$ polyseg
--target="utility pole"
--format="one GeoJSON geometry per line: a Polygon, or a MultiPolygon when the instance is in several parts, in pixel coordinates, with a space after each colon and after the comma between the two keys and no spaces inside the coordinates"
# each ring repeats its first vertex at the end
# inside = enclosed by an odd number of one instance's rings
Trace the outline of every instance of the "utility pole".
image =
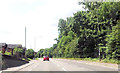
{"type": "Polygon", "coordinates": [[[25,50],[26,48],[26,26],[25,28],[25,50]]]}
{"type": "MultiPolygon", "coordinates": [[[[99,45],[99,61],[101,61],[101,57],[100,46],[102,45],[99,45]]],[[[97,19],[97,23],[99,26],[98,21],[98,16],[97,19]]],[[[100,31],[99,27],[98,29],[97,27],[98,31],[100,31]]],[[[98,10],[97,11],[98,13],[98,10]]],[[[98,32],[98,34],[99,34],[99,33],[98,32]]]]}
{"type": "Polygon", "coordinates": [[[36,35],[34,38],[34,51],[36,48],[36,35]]]}
{"type": "Polygon", "coordinates": [[[26,48],[26,25],[25,28],[25,44],[24,55],[25,59],[26,57],[26,52],[25,54],[26,48]]]}

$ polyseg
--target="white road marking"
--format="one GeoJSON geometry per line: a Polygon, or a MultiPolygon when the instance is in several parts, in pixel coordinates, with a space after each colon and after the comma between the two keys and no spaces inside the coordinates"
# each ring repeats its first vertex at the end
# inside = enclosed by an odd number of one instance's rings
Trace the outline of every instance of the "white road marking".
{"type": "Polygon", "coordinates": [[[28,70],[31,71],[32,71],[32,69],[28,70]]]}
{"type": "MultiPolygon", "coordinates": [[[[55,63],[56,62],[53,62],[52,58],[51,61],[59,67],[60,67],[60,65],[55,63]]],[[[63,71],[68,71],[64,68],[62,68],[63,71]]]]}
{"type": "Polygon", "coordinates": [[[36,68],[39,64],[39,63],[33,67],[34,68],[36,68]]]}
{"type": "Polygon", "coordinates": [[[52,62],[59,67],[61,65],[54,63],[56,62],[53,62],[52,58],[51,60],[52,62]]]}
{"type": "Polygon", "coordinates": [[[65,71],[68,71],[64,68],[61,68],[65,71]]]}
{"type": "Polygon", "coordinates": [[[0,73],[2,73],[2,71],[0,71],[0,73]]]}
{"type": "Polygon", "coordinates": [[[26,73],[28,73],[38,66],[40,64],[36,64],[38,65],[35,65],[32,69],[28,70],[28,72],[26,73]]]}
{"type": "Polygon", "coordinates": [[[27,73],[28,73],[33,70],[31,68],[30,71],[29,69],[27,73]]]}

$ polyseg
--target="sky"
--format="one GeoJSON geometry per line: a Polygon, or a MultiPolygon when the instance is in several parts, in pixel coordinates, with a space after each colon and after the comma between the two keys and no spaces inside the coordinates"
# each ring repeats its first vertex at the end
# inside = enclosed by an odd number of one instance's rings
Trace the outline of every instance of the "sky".
{"type": "Polygon", "coordinates": [[[54,39],[58,37],[58,22],[60,18],[65,19],[68,17],[73,16],[73,13],[75,13],[78,11],[83,10],[82,6],[80,5],[78,5],[78,0],[0,0],[0,43],[15,44],[22,44],[23,48],[25,45],[25,26],[27,31],[26,37],[27,39],[26,46],[28,49],[31,48],[35,50],[36,51],[40,50],[38,49],[53,47],[51,46],[57,42],[54,39]]]}

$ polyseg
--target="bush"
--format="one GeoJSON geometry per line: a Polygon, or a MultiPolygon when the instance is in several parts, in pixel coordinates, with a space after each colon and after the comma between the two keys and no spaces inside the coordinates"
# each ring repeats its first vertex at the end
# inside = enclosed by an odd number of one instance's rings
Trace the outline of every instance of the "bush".
{"type": "Polygon", "coordinates": [[[6,50],[5,55],[12,55],[11,52],[7,52],[6,50]]]}
{"type": "Polygon", "coordinates": [[[25,58],[22,58],[22,60],[25,60],[25,58]]]}
{"type": "Polygon", "coordinates": [[[102,60],[102,62],[109,63],[119,64],[120,62],[119,60],[109,59],[106,59],[102,60]]]}
{"type": "Polygon", "coordinates": [[[35,58],[35,60],[40,60],[37,58],[35,58]]]}
{"type": "Polygon", "coordinates": [[[34,57],[34,50],[33,49],[30,49],[26,50],[25,54],[26,52],[26,57],[29,58],[33,59],[34,57]]]}
{"type": "Polygon", "coordinates": [[[95,58],[93,59],[91,60],[93,61],[99,61],[99,58],[95,58]]]}
{"type": "Polygon", "coordinates": [[[30,61],[33,59],[30,58],[26,58],[30,61]]]}
{"type": "Polygon", "coordinates": [[[20,48],[14,48],[13,53],[13,55],[19,58],[21,58],[24,52],[24,50],[20,48]]]}

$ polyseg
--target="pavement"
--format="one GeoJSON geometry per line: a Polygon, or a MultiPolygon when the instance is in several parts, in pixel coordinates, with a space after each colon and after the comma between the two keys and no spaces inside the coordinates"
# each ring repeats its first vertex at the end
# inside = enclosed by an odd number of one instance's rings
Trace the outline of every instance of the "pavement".
{"type": "Polygon", "coordinates": [[[30,61],[30,63],[17,67],[9,68],[5,70],[3,70],[3,72],[4,73],[4,71],[14,71],[16,73],[20,73],[18,72],[24,71],[26,73],[30,73],[34,71],[34,72],[41,71],[45,71],[43,72],[47,71],[62,72],[60,71],[65,72],[72,72],[70,71],[74,72],[73,71],[77,72],[81,71],[85,73],[85,71],[93,73],[95,72],[96,73],[100,71],[111,71],[109,72],[105,72],[106,73],[110,73],[110,72],[112,73],[117,73],[113,71],[118,71],[118,66],[117,68],[116,64],[108,64],[107,66],[105,65],[101,65],[104,63],[95,64],[91,62],[92,63],[88,62],[90,63],[82,61],[71,60],[57,59],[50,59],[50,61],[42,61],[44,60],[40,58],[39,60],[34,60],[30,61]],[[111,66],[113,67],[108,67],[111,66]]]}

